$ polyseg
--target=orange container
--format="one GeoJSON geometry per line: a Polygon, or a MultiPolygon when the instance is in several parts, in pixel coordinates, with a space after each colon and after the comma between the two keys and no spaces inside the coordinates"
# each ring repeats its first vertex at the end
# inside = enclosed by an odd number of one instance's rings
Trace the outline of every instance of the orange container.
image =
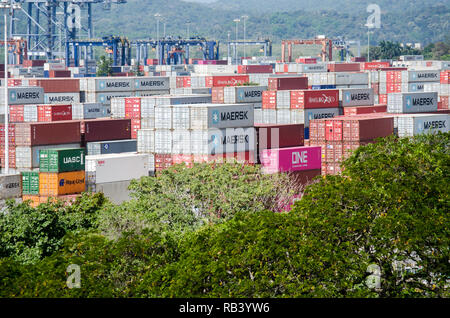
{"type": "Polygon", "coordinates": [[[36,195],[24,195],[22,196],[22,200],[23,202],[27,201],[31,201],[30,204],[31,207],[37,207],[40,203],[40,197],[36,195]]]}
{"type": "Polygon", "coordinates": [[[77,171],[60,173],[40,173],[40,178],[39,182],[40,186],[40,196],[54,196],[72,194],[80,193],[85,191],[85,170],[81,171],[77,171]]]}
{"type": "Polygon", "coordinates": [[[76,201],[76,200],[79,196],[79,194],[74,194],[76,195],[64,195],[55,197],[51,196],[40,196],[39,198],[39,202],[42,203],[47,203],[49,200],[50,198],[50,202],[53,203],[59,200],[63,201],[65,204],[66,205],[70,205],[76,201]]]}

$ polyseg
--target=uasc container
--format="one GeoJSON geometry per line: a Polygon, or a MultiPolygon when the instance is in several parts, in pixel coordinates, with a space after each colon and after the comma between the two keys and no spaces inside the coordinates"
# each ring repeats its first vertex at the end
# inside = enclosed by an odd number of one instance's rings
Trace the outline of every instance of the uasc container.
{"type": "Polygon", "coordinates": [[[40,172],[66,172],[84,170],[85,168],[85,149],[48,149],[46,150],[40,150],[40,172]]]}

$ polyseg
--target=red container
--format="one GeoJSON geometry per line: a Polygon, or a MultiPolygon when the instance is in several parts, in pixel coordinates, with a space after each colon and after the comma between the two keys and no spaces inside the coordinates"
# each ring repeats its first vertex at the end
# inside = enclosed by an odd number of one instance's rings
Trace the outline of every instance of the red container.
{"type": "Polygon", "coordinates": [[[183,86],[184,88],[188,88],[191,87],[191,77],[189,76],[187,76],[183,78],[183,86]]]}
{"type": "Polygon", "coordinates": [[[49,73],[49,77],[52,78],[60,78],[71,77],[71,71],[69,70],[50,70],[49,73]]]}
{"type": "Polygon", "coordinates": [[[331,63],[329,64],[328,65],[328,71],[331,72],[359,72],[360,70],[360,63],[331,63]]]}
{"type": "Polygon", "coordinates": [[[13,123],[18,122],[23,122],[24,120],[24,106],[22,105],[10,105],[9,108],[9,121],[13,123]]]}
{"type": "Polygon", "coordinates": [[[328,119],[327,121],[326,119],[326,124],[325,139],[328,141],[340,141],[342,140],[342,136],[343,124],[342,119],[328,119]]]}
{"type": "Polygon", "coordinates": [[[267,73],[273,73],[273,69],[272,65],[238,65],[238,73],[241,74],[248,74],[267,73]]]}
{"type": "Polygon", "coordinates": [[[313,58],[299,58],[295,60],[297,63],[306,64],[317,64],[317,59],[313,58]]]}
{"type": "Polygon", "coordinates": [[[24,60],[22,65],[24,66],[22,67],[43,67],[46,62],[46,60],[24,60]]]}
{"type": "Polygon", "coordinates": [[[222,154],[212,155],[208,155],[208,162],[223,163],[232,163],[236,162],[244,164],[249,164],[251,165],[256,163],[255,153],[251,151],[249,152],[239,152],[222,154]]]}
{"type": "Polygon", "coordinates": [[[239,84],[249,83],[249,76],[247,75],[229,75],[227,76],[206,76],[206,87],[219,87],[232,86],[236,86],[239,84]]]}
{"type": "Polygon", "coordinates": [[[116,140],[127,139],[131,139],[131,133],[132,129],[131,124],[131,119],[93,119],[89,120],[84,120],[80,122],[83,127],[84,137],[85,142],[97,141],[116,140]]]}
{"type": "Polygon", "coordinates": [[[257,143],[258,141],[258,151],[265,149],[279,148],[296,147],[304,145],[304,124],[287,124],[283,125],[281,124],[277,125],[267,124],[255,124],[257,143]]]}
{"type": "Polygon", "coordinates": [[[326,121],[324,120],[320,120],[316,119],[318,120],[310,120],[310,142],[312,146],[315,142],[324,141],[325,141],[326,137],[326,121]]]}
{"type": "Polygon", "coordinates": [[[138,119],[142,118],[141,117],[141,98],[137,97],[132,97],[134,98],[125,98],[125,118],[138,119]]]}
{"type": "Polygon", "coordinates": [[[171,154],[155,154],[155,170],[157,171],[161,171],[166,169],[173,165],[173,161],[172,156],[171,154]]]}
{"type": "Polygon", "coordinates": [[[135,118],[131,119],[131,139],[137,139],[137,131],[141,129],[141,119],[139,118],[135,118]]]}
{"type": "MultiPolygon", "coordinates": [[[[16,148],[15,146],[10,144],[9,147],[9,155],[8,157],[9,161],[9,165],[8,163],[9,168],[15,168],[16,166],[16,148]]],[[[6,167],[5,158],[5,150],[4,145],[3,143],[0,147],[0,164],[2,168],[5,168],[6,167]]]]}
{"type": "Polygon", "coordinates": [[[212,87],[211,90],[211,95],[212,103],[216,103],[223,104],[224,102],[224,88],[222,87],[212,87]]]}
{"type": "Polygon", "coordinates": [[[379,104],[387,104],[387,94],[380,94],[379,97],[379,104]]]}
{"type": "Polygon", "coordinates": [[[440,73],[440,83],[443,84],[450,84],[450,70],[445,70],[440,73]]]}
{"type": "Polygon", "coordinates": [[[343,132],[342,136],[344,141],[366,141],[375,139],[381,137],[386,137],[394,133],[394,116],[390,117],[376,117],[348,118],[348,117],[343,120],[343,132]]]}
{"type": "Polygon", "coordinates": [[[448,110],[449,108],[449,96],[440,96],[441,101],[440,102],[438,105],[439,106],[438,109],[443,110],[448,110]]]}
{"type": "MultiPolygon", "coordinates": [[[[16,125],[14,124],[9,124],[8,127],[8,134],[9,138],[8,138],[10,146],[11,145],[15,145],[16,141],[16,132],[15,134],[16,129],[16,125]]],[[[4,145],[5,143],[5,126],[4,124],[0,124],[0,145],[4,145]]]]}
{"type": "Polygon", "coordinates": [[[374,95],[378,95],[379,93],[379,83],[372,83],[371,86],[372,89],[373,87],[374,95]]]}
{"type": "Polygon", "coordinates": [[[74,143],[80,143],[81,139],[80,126],[80,121],[60,121],[56,122],[28,123],[20,123],[16,124],[16,133],[15,138],[17,146],[27,146],[52,145],[74,143]]]}
{"type": "Polygon", "coordinates": [[[8,85],[9,87],[13,87],[22,86],[22,79],[17,79],[9,78],[8,81],[8,85]]]}
{"type": "Polygon", "coordinates": [[[79,79],[69,78],[57,78],[53,79],[29,79],[29,86],[39,86],[43,88],[45,93],[71,93],[80,91],[79,79]]]}
{"type": "Polygon", "coordinates": [[[173,154],[172,156],[172,160],[173,164],[183,164],[183,163],[188,167],[192,167],[194,162],[194,160],[193,155],[187,154],[173,154]]]}
{"type": "Polygon", "coordinates": [[[378,113],[382,113],[387,112],[387,105],[375,105],[373,106],[364,106],[348,107],[344,107],[344,116],[350,116],[363,114],[378,113]]]}
{"type": "Polygon", "coordinates": [[[296,90],[307,89],[308,87],[308,78],[306,77],[270,77],[272,78],[268,78],[268,89],[273,91],[276,90],[296,90]]]}
{"type": "Polygon", "coordinates": [[[390,67],[390,63],[388,62],[364,62],[366,63],[362,63],[362,68],[365,70],[376,70],[384,68],[386,68],[390,67]]]}
{"type": "Polygon", "coordinates": [[[276,109],[277,103],[277,96],[276,91],[263,91],[262,96],[262,108],[265,109],[276,109]]]}
{"type": "Polygon", "coordinates": [[[185,87],[183,85],[183,77],[178,76],[177,78],[176,76],[176,88],[181,88],[185,87]]]}
{"type": "Polygon", "coordinates": [[[351,156],[353,151],[354,151],[361,146],[366,145],[370,143],[373,143],[373,141],[344,141],[343,144],[343,157],[342,159],[344,160],[350,157],[351,156]]]}
{"type": "Polygon", "coordinates": [[[325,148],[325,161],[328,163],[342,162],[343,149],[343,145],[342,141],[328,141],[325,148]]]}
{"type": "Polygon", "coordinates": [[[44,122],[65,121],[72,120],[72,105],[40,105],[37,107],[38,113],[38,122],[44,122]]]}
{"type": "Polygon", "coordinates": [[[304,109],[327,108],[334,108],[339,107],[339,90],[299,90],[301,91],[295,90],[297,91],[291,91],[291,109],[304,109]]]}

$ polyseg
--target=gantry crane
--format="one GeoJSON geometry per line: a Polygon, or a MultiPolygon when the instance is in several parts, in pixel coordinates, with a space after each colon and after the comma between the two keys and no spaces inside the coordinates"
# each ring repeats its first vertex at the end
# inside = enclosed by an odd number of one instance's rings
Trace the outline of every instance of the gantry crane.
{"type": "Polygon", "coordinates": [[[333,47],[332,40],[327,38],[317,38],[315,39],[309,39],[303,40],[299,39],[297,40],[282,40],[281,52],[282,54],[281,61],[286,63],[286,58],[285,51],[287,45],[288,51],[288,58],[287,62],[292,62],[292,45],[321,45],[322,47],[320,55],[323,62],[328,61],[332,61],[333,57],[332,56],[332,49],[333,47]]]}

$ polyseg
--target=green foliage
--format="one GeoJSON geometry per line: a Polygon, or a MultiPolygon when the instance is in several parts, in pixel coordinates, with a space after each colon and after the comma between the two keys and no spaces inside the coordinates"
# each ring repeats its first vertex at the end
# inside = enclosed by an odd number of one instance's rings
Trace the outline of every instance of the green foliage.
{"type": "Polygon", "coordinates": [[[424,57],[428,59],[441,60],[450,60],[450,36],[446,36],[446,37],[445,41],[435,42],[437,43],[432,43],[425,47],[423,51],[424,55],[424,57]]]}
{"type": "Polygon", "coordinates": [[[161,172],[157,177],[146,177],[133,181],[130,186],[134,200],[125,203],[120,206],[111,206],[103,212],[100,218],[100,230],[110,238],[118,237],[123,232],[131,231],[140,232],[147,227],[160,231],[171,231],[182,232],[196,229],[205,224],[220,223],[233,217],[236,212],[245,211],[250,213],[266,209],[275,210],[288,203],[297,194],[301,193],[302,189],[293,183],[287,175],[266,175],[261,173],[259,166],[254,166],[230,163],[224,164],[196,164],[190,169],[183,164],[174,166],[161,172]]]}
{"type": "Polygon", "coordinates": [[[101,56],[99,61],[98,63],[97,76],[111,76],[112,74],[112,66],[113,62],[111,58],[106,58],[105,56],[101,56]]]}
{"type": "Polygon", "coordinates": [[[398,59],[402,55],[421,55],[422,53],[421,51],[407,46],[402,48],[399,43],[395,43],[388,41],[381,41],[378,46],[372,47],[370,49],[370,56],[371,60],[390,59],[398,59]]]}
{"type": "Polygon", "coordinates": [[[23,263],[32,263],[42,258],[50,255],[59,248],[66,233],[73,230],[95,228],[97,213],[103,204],[105,200],[102,194],[98,194],[92,195],[84,194],[76,200],[72,206],[65,206],[63,202],[50,203],[42,204],[35,208],[30,207],[27,203],[17,203],[11,200],[7,204],[7,208],[5,213],[0,214],[0,257],[11,257],[16,260],[23,263]]]}
{"type": "Polygon", "coordinates": [[[41,206],[41,218],[25,205],[21,205],[17,217],[3,215],[0,221],[2,256],[0,260],[0,297],[329,297],[448,297],[450,224],[449,215],[450,133],[398,139],[390,137],[357,149],[345,163],[343,176],[327,176],[309,187],[290,213],[275,213],[267,209],[278,206],[280,189],[290,186],[284,179],[278,181],[272,176],[260,176],[259,168],[234,164],[214,165],[195,165],[192,170],[178,164],[155,178],[144,178],[132,184],[135,200],[117,207],[87,198],[73,213],[85,214],[91,220],[85,223],[79,221],[84,218],[73,217],[71,222],[51,217],[52,205],[41,206]],[[65,271],[70,264],[78,264],[81,270],[81,288],[67,289],[66,282],[68,275],[65,271]],[[23,242],[29,237],[28,249],[38,246],[39,255],[33,263],[22,261],[29,254],[21,250],[16,238],[23,242]],[[380,288],[368,286],[369,268],[374,265],[381,270],[380,288]],[[104,210],[96,219],[96,212],[101,204],[104,210]],[[101,233],[95,232],[95,223],[100,225],[101,233]],[[22,253],[13,253],[15,248],[22,253]]]}

